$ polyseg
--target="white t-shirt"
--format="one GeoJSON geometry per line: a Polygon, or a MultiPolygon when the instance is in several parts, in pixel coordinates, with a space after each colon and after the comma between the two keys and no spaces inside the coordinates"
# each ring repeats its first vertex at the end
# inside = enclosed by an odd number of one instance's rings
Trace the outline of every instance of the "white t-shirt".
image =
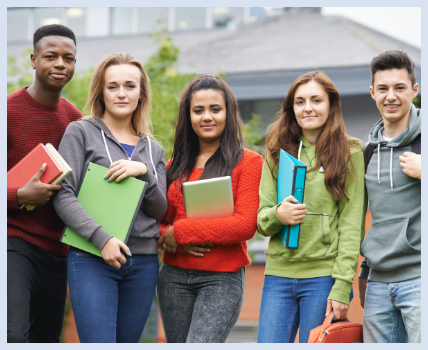
{"type": "Polygon", "coordinates": [[[394,138],[389,138],[384,135],[385,131],[384,129],[382,132],[382,135],[385,141],[389,141],[388,142],[392,140],[394,138]]]}

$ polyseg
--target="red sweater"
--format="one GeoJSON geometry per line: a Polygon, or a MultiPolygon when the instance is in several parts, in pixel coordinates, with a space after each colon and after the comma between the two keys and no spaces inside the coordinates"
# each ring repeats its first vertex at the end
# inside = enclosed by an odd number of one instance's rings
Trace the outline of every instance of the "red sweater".
{"type": "MultiPolygon", "coordinates": [[[[204,257],[194,257],[183,251],[183,247],[179,246],[176,253],[164,252],[162,259],[164,263],[187,269],[191,269],[224,272],[233,272],[251,263],[247,251],[247,241],[253,237],[257,229],[257,212],[259,204],[259,186],[263,161],[261,156],[253,151],[245,149],[242,160],[234,169],[232,173],[232,185],[234,204],[234,216],[220,219],[202,220],[186,219],[183,194],[179,192],[174,184],[170,185],[167,195],[168,201],[168,218],[169,225],[161,224],[161,236],[172,224],[174,228],[174,234],[177,241],[180,245],[199,243],[212,243],[211,252],[204,253],[204,257]]],[[[203,171],[195,167],[188,181],[194,181],[198,180],[203,171]]]]}
{"type": "MultiPolygon", "coordinates": [[[[40,143],[50,143],[57,149],[68,124],[82,117],[80,111],[70,103],[61,97],[57,106],[50,106],[44,105],[33,99],[26,90],[25,87],[7,97],[7,167],[8,171],[35,147],[40,143]]],[[[64,225],[56,213],[51,200],[44,206],[38,207],[32,211],[19,210],[16,198],[18,188],[11,188],[7,187],[7,236],[20,238],[57,255],[66,256],[68,252],[68,246],[59,241],[64,225]]]]}

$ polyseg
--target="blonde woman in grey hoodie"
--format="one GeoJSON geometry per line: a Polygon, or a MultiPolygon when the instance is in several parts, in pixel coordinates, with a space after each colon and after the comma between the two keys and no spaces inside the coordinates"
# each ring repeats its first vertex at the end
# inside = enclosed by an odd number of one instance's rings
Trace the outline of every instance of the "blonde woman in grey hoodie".
{"type": "Polygon", "coordinates": [[[96,69],[91,82],[88,100],[85,109],[90,108],[91,115],[68,126],[59,147],[59,152],[74,170],[62,183],[62,187],[54,199],[55,209],[63,222],[101,250],[102,258],[70,246],[68,258],[68,275],[71,301],[80,342],[138,342],[147,319],[152,302],[158,277],[157,240],[159,236],[159,221],[167,210],[166,189],[166,172],[164,150],[154,139],[151,133],[149,113],[151,98],[149,84],[149,78],[140,63],[129,54],[115,53],[107,56],[96,69]],[[83,172],[90,162],[109,168],[104,179],[109,182],[119,182],[130,176],[147,182],[147,188],[126,245],[106,232],[86,211],[77,200],[76,196],[83,172]]]}

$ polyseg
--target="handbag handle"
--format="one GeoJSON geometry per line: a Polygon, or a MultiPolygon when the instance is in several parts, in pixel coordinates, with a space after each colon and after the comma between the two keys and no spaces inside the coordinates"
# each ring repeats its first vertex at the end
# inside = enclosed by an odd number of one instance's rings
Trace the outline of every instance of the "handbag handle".
{"type": "MultiPolygon", "coordinates": [[[[323,326],[326,327],[330,324],[332,324],[333,323],[334,316],[334,312],[332,310],[326,317],[323,323],[323,326]]],[[[345,321],[349,321],[349,319],[347,317],[343,320],[338,320],[334,321],[334,322],[345,321]]]]}

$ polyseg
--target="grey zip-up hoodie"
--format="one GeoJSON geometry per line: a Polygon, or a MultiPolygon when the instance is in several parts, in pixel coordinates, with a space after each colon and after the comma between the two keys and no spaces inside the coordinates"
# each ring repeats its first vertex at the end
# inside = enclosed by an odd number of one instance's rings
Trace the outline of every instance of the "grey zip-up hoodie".
{"type": "Polygon", "coordinates": [[[365,177],[367,192],[372,218],[371,227],[361,246],[361,255],[365,257],[361,265],[362,269],[359,277],[366,278],[370,281],[385,283],[399,282],[421,276],[421,180],[410,177],[403,172],[398,158],[405,152],[411,152],[411,145],[413,141],[421,132],[421,122],[420,111],[412,104],[409,122],[409,127],[394,139],[386,142],[383,137],[384,125],[382,119],[377,122],[370,132],[369,141],[375,148],[373,155],[369,163],[365,177]]]}
{"type": "MultiPolygon", "coordinates": [[[[113,162],[122,159],[128,159],[127,153],[100,118],[94,116],[94,119],[87,119],[70,123],[65,132],[59,147],[58,151],[70,166],[72,171],[61,184],[61,188],[55,196],[53,202],[56,212],[66,225],[70,227],[101,250],[105,244],[112,236],[101,227],[86,211],[76,199],[76,195],[78,191],[82,174],[90,162],[109,168],[110,164],[109,154],[113,162]],[[104,144],[102,131],[104,132],[105,140],[104,144]]],[[[132,254],[157,254],[157,240],[159,236],[159,221],[167,211],[166,186],[166,169],[164,151],[160,145],[145,135],[139,139],[131,156],[131,160],[146,163],[149,171],[137,178],[148,183],[139,212],[138,212],[127,243],[132,254]]]]}

